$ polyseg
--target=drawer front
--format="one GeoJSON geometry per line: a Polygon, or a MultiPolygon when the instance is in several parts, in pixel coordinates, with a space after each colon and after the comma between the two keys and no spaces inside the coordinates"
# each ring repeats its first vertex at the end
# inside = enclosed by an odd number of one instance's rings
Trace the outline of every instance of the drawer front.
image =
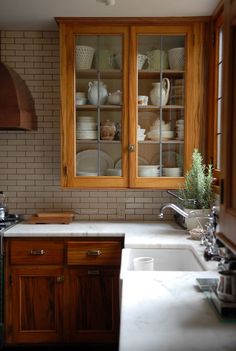
{"type": "Polygon", "coordinates": [[[10,241],[10,264],[19,264],[23,265],[32,264],[40,265],[40,264],[44,265],[51,264],[63,264],[64,260],[64,244],[62,241],[44,240],[33,240],[15,239],[10,241]]]}
{"type": "Polygon", "coordinates": [[[82,242],[69,241],[67,244],[67,264],[70,265],[120,265],[121,255],[121,243],[113,241],[90,241],[82,242]]]}

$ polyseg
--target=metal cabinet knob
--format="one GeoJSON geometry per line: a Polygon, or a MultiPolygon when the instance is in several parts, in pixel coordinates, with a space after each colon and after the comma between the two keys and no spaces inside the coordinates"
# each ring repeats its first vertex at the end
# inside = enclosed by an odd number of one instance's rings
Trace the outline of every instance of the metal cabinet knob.
{"type": "Polygon", "coordinates": [[[129,152],[134,152],[135,150],[135,145],[133,144],[129,144],[128,149],[129,152]]]}
{"type": "Polygon", "coordinates": [[[87,253],[88,256],[99,256],[103,253],[99,250],[88,250],[87,253]]]}

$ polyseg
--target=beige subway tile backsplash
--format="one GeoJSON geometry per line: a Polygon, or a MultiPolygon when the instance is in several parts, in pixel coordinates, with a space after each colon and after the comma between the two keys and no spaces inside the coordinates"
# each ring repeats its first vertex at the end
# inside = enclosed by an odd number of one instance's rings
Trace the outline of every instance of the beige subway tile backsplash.
{"type": "Polygon", "coordinates": [[[75,219],[82,221],[92,220],[129,221],[157,221],[160,207],[163,203],[171,201],[168,194],[164,191],[139,189],[103,190],[81,190],[73,189],[63,190],[60,185],[60,78],[59,33],[55,31],[1,31],[1,60],[16,70],[25,81],[30,89],[35,102],[38,125],[38,131],[0,131],[0,189],[6,193],[8,203],[11,213],[18,212],[27,217],[39,211],[47,211],[74,210],[76,214],[75,219]]]}

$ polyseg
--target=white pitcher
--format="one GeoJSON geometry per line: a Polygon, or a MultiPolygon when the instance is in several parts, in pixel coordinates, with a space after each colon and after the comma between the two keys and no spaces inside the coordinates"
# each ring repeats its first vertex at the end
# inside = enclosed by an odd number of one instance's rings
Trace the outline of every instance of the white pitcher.
{"type": "Polygon", "coordinates": [[[163,78],[161,82],[152,83],[153,87],[153,88],[150,92],[150,98],[153,105],[162,106],[166,105],[168,101],[170,88],[170,82],[168,78],[163,78]]]}
{"type": "Polygon", "coordinates": [[[108,94],[106,86],[102,81],[94,81],[88,83],[88,99],[90,104],[96,105],[101,104],[102,106],[106,102],[108,94]]]}

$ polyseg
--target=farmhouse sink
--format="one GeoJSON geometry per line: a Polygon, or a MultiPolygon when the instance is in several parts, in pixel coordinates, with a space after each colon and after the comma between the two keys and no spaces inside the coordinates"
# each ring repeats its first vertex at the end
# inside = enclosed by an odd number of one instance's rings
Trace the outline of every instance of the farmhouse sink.
{"type": "Polygon", "coordinates": [[[178,247],[174,248],[164,247],[159,248],[126,248],[122,250],[121,278],[127,271],[134,271],[134,258],[141,257],[150,257],[154,258],[154,271],[202,271],[206,269],[204,267],[193,250],[189,247],[178,247]]]}

